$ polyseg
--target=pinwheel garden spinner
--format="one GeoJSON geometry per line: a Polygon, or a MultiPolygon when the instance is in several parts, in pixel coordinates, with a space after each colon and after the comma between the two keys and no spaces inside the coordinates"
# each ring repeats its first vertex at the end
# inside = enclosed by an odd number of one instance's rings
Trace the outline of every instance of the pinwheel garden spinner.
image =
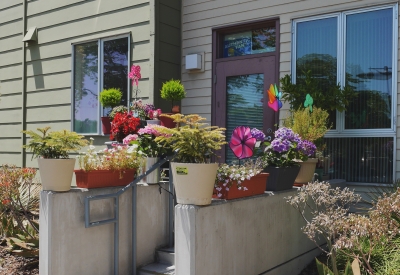
{"type": "Polygon", "coordinates": [[[256,142],[256,138],[254,138],[249,127],[243,126],[238,126],[233,130],[231,138],[229,145],[235,156],[240,160],[240,159],[249,158],[253,156],[253,152],[256,142]]]}
{"type": "Polygon", "coordinates": [[[282,104],[283,105],[280,99],[282,95],[279,91],[276,85],[271,84],[269,89],[267,92],[269,100],[268,101],[268,106],[276,112],[278,112],[279,109],[282,108],[282,104]]]}

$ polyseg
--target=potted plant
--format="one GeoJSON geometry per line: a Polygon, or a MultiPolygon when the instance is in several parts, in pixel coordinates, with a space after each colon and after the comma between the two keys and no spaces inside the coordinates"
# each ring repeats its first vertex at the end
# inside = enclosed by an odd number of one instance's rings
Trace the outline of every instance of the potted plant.
{"type": "MultiPolygon", "coordinates": [[[[323,137],[330,128],[329,123],[329,115],[327,111],[317,107],[312,109],[312,113],[308,108],[300,108],[296,110],[290,110],[289,116],[283,120],[283,126],[291,129],[300,136],[304,140],[308,140],[314,143],[317,149],[315,153],[322,152],[324,146],[323,143],[323,137]]],[[[300,171],[296,179],[295,178],[296,185],[306,184],[312,180],[318,161],[314,154],[305,161],[299,164],[301,165],[300,171]]]]}
{"type": "MultiPolygon", "coordinates": [[[[179,101],[186,97],[186,93],[184,87],[179,80],[177,80],[171,79],[163,84],[160,92],[161,94],[161,98],[171,101],[171,112],[174,113],[179,113],[179,105],[174,105],[174,101],[175,102],[179,101]]],[[[163,125],[170,128],[175,127],[175,125],[172,120],[167,117],[169,116],[165,116],[161,115],[160,119],[163,125]]]]}
{"type": "MultiPolygon", "coordinates": [[[[159,157],[167,152],[167,150],[154,140],[162,134],[154,127],[154,124],[149,124],[143,128],[139,129],[137,134],[129,135],[123,139],[123,143],[127,145],[133,145],[137,146],[137,149],[143,157],[143,162],[141,168],[142,173],[146,172],[146,170],[159,161],[159,157]]],[[[155,184],[159,183],[160,179],[160,170],[155,170],[145,177],[142,181],[148,184],[155,184]]],[[[164,127],[160,125],[161,129],[164,127]]]]}
{"type": "Polygon", "coordinates": [[[110,113],[109,112],[109,117],[111,121],[112,122],[114,118],[116,113],[120,113],[122,114],[128,112],[128,108],[127,107],[123,105],[119,105],[119,106],[114,107],[110,113]]]}
{"type": "Polygon", "coordinates": [[[311,142],[307,140],[302,140],[299,135],[294,133],[290,128],[282,127],[275,132],[275,139],[270,142],[264,142],[266,147],[261,154],[261,158],[263,159],[265,167],[264,172],[268,172],[270,174],[266,191],[279,191],[292,188],[292,187],[300,169],[299,161],[303,161],[314,154],[316,149],[315,145],[311,142]]]}
{"type": "Polygon", "coordinates": [[[178,203],[185,204],[207,205],[211,202],[216,174],[218,167],[218,163],[210,163],[211,157],[215,155],[215,151],[220,149],[222,145],[226,144],[224,132],[226,129],[215,126],[206,126],[207,124],[200,122],[206,119],[196,114],[187,115],[176,114],[172,115],[168,115],[178,126],[174,128],[167,128],[158,126],[154,126],[161,134],[155,140],[167,148],[171,149],[177,153],[171,165],[178,203]]]}
{"type": "Polygon", "coordinates": [[[141,125],[141,122],[139,118],[133,116],[132,112],[128,112],[122,113],[117,112],[114,117],[111,129],[110,140],[114,140],[114,138],[117,142],[122,143],[123,139],[130,134],[136,134],[141,125]]]}
{"type": "Polygon", "coordinates": [[[115,186],[124,186],[130,183],[134,178],[137,170],[142,160],[142,156],[137,151],[137,146],[119,145],[115,144],[111,150],[107,148],[96,152],[96,148],[93,144],[93,138],[92,138],[88,149],[86,153],[82,153],[77,157],[78,159],[80,169],[74,171],[76,176],[76,183],[79,188],[95,188],[115,186]]]}
{"type": "MultiPolygon", "coordinates": [[[[116,88],[109,88],[111,89],[106,89],[101,92],[99,96],[99,99],[104,109],[105,108],[113,108],[119,104],[120,104],[122,96],[122,92],[118,89],[116,88]]],[[[110,134],[111,128],[111,123],[110,119],[108,115],[101,117],[103,134],[110,134]]]]}
{"type": "Polygon", "coordinates": [[[130,110],[132,111],[134,117],[137,117],[141,119],[141,121],[146,121],[146,124],[158,124],[160,125],[161,123],[159,119],[159,115],[162,113],[160,109],[156,109],[153,104],[146,103],[143,103],[141,99],[139,99],[132,102],[130,110]]]}
{"type": "Polygon", "coordinates": [[[38,128],[37,132],[29,130],[22,132],[31,137],[31,141],[23,147],[33,152],[32,158],[37,158],[43,190],[62,191],[68,191],[70,190],[75,162],[75,158],[69,158],[69,152],[76,152],[84,146],[88,144],[87,140],[83,139],[83,136],[77,134],[77,133],[65,130],[51,132],[49,126],[44,128],[38,128]]]}
{"type": "Polygon", "coordinates": [[[221,164],[218,169],[214,188],[215,198],[224,199],[232,199],[263,194],[266,189],[268,173],[261,173],[263,169],[262,163],[260,159],[252,160],[249,159],[242,164],[234,164],[230,165],[226,164],[221,164]]]}

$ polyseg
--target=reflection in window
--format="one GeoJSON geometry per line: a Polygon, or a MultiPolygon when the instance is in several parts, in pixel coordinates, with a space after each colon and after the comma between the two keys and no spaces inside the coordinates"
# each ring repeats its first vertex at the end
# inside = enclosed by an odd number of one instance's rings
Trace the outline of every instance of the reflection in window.
{"type": "MultiPolygon", "coordinates": [[[[253,74],[251,75],[244,75],[227,77],[226,81],[227,85],[227,111],[226,134],[228,141],[229,141],[234,128],[241,125],[249,126],[251,128],[257,128],[261,130],[263,127],[263,102],[264,80],[264,74],[253,74]]],[[[227,145],[226,154],[226,161],[229,163],[237,159],[227,145]]]]}
{"type": "MultiPolygon", "coordinates": [[[[311,76],[318,82],[318,88],[324,91],[328,91],[329,87],[333,87],[337,85],[337,18],[328,18],[297,23],[296,48],[296,83],[300,83],[305,80],[305,76],[308,71],[311,71],[311,76]]],[[[332,129],[336,128],[336,111],[330,111],[330,120],[333,126],[332,129]]]]}
{"type": "Polygon", "coordinates": [[[223,42],[224,46],[223,53],[223,57],[229,57],[247,55],[256,54],[275,51],[276,45],[276,38],[275,27],[268,27],[266,28],[256,29],[243,32],[225,35],[223,42]]]}
{"type": "MultiPolygon", "coordinates": [[[[91,134],[95,134],[99,133],[100,105],[98,97],[101,90],[111,88],[119,88],[123,94],[121,104],[127,105],[128,97],[128,83],[127,79],[128,69],[128,61],[129,41],[127,37],[117,39],[104,41],[100,40],[74,46],[74,79],[73,128],[77,133],[91,134]],[[99,71],[99,63],[102,64],[102,75],[99,71]],[[98,47],[102,41],[103,48],[98,47]]],[[[102,110],[106,112],[110,110],[102,110]]]]}
{"type": "Polygon", "coordinates": [[[393,55],[392,42],[393,28],[391,8],[382,10],[348,15],[346,19],[346,83],[350,83],[359,96],[351,103],[346,113],[345,124],[345,129],[366,129],[387,128],[391,127],[392,78],[392,72],[391,67],[393,55]]]}

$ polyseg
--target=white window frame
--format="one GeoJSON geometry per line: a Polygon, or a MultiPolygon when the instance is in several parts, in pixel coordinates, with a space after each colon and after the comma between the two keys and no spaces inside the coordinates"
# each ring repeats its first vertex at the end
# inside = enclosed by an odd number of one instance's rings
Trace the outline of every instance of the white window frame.
{"type": "MultiPolygon", "coordinates": [[[[122,38],[128,38],[128,55],[127,70],[129,73],[131,62],[131,39],[130,34],[122,34],[120,35],[110,36],[96,39],[86,40],[75,42],[71,44],[71,69],[72,67],[71,74],[71,131],[74,131],[74,93],[74,88],[75,82],[74,75],[75,77],[74,66],[75,54],[74,47],[81,44],[97,41],[99,58],[98,63],[98,90],[99,94],[103,89],[104,85],[103,71],[104,63],[104,42],[107,41],[114,40],[122,38]]],[[[81,135],[94,136],[103,136],[102,131],[101,119],[100,118],[102,115],[102,107],[98,97],[98,122],[97,133],[80,133],[81,135]]],[[[131,99],[131,87],[129,79],[127,75],[127,108],[129,108],[131,99]]]]}

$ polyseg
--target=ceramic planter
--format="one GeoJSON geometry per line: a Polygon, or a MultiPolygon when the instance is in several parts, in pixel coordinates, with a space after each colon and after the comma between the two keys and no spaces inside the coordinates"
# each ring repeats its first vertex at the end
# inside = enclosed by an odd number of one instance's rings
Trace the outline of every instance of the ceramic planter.
{"type": "Polygon", "coordinates": [[[111,121],[109,117],[107,116],[105,117],[101,117],[102,125],[102,130],[103,134],[110,134],[111,132],[111,121]]]}
{"type": "Polygon", "coordinates": [[[298,174],[300,169],[300,166],[281,167],[276,167],[268,166],[262,171],[270,174],[268,180],[268,184],[266,188],[266,191],[279,191],[291,189],[298,174]]]}
{"type": "Polygon", "coordinates": [[[318,159],[316,158],[309,158],[309,159],[300,163],[300,170],[295,180],[296,185],[300,185],[306,184],[312,181],[316,167],[316,166],[318,159]]]}
{"type": "Polygon", "coordinates": [[[120,174],[120,171],[110,170],[94,170],[86,172],[83,170],[75,170],[76,181],[76,185],[81,188],[101,188],[105,187],[126,186],[135,179],[136,169],[131,169],[129,170],[123,170],[120,174]]]}
{"type": "Polygon", "coordinates": [[[38,158],[38,162],[41,181],[43,190],[56,191],[68,191],[71,189],[71,185],[74,167],[76,159],[48,159],[38,158]]]}
{"type": "Polygon", "coordinates": [[[161,125],[161,121],[159,120],[146,120],[147,125],[153,124],[154,125],[161,125]]]}
{"type": "Polygon", "coordinates": [[[229,189],[228,192],[223,186],[221,182],[219,185],[223,190],[217,191],[214,187],[214,193],[213,197],[220,199],[234,199],[262,194],[266,191],[267,182],[269,174],[267,173],[261,173],[255,176],[254,176],[248,180],[243,181],[241,186],[247,188],[246,192],[244,189],[240,190],[237,187],[237,182],[235,181],[229,189]],[[222,195],[218,197],[217,193],[222,195]]]}
{"type": "MultiPolygon", "coordinates": [[[[161,121],[161,125],[166,127],[169,128],[174,128],[176,127],[176,123],[172,119],[168,117],[160,116],[159,119],[161,121]]],[[[172,115],[172,113],[168,113],[166,114],[172,115]]]]}
{"type": "Polygon", "coordinates": [[[217,163],[206,164],[196,163],[182,163],[172,162],[171,166],[177,199],[177,203],[183,204],[206,205],[210,204],[211,202],[218,165],[217,163]]]}
{"type": "MultiPolygon", "coordinates": [[[[153,184],[158,184],[160,181],[160,170],[158,169],[156,169],[148,175],[144,177],[141,181],[142,183],[153,184]]],[[[143,164],[141,168],[141,172],[144,174],[146,171],[148,169],[153,165],[159,161],[159,157],[146,157],[143,164]]]]}

